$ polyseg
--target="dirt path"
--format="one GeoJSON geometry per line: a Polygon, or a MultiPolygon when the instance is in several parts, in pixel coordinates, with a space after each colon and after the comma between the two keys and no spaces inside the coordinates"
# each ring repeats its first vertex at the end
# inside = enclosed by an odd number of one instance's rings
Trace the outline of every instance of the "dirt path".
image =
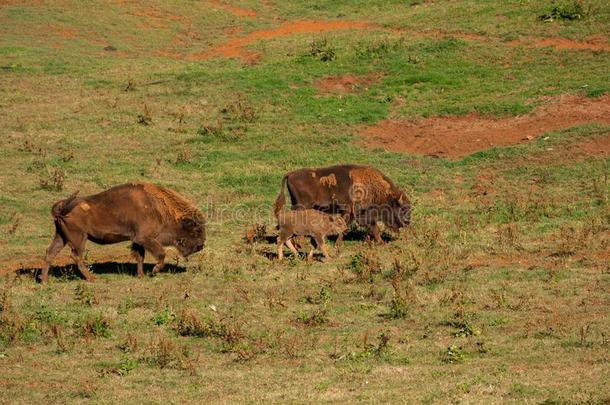
{"type": "Polygon", "coordinates": [[[193,61],[202,60],[219,56],[229,58],[239,58],[248,63],[254,63],[260,59],[260,55],[258,53],[246,50],[244,47],[256,41],[264,39],[268,39],[302,33],[316,33],[340,30],[355,29],[363,29],[372,28],[373,26],[367,23],[351,21],[343,21],[339,20],[329,21],[296,20],[298,21],[288,21],[273,29],[259,31],[255,31],[244,36],[237,37],[229,40],[215,47],[201,52],[188,54],[187,59],[193,61]]]}
{"type": "MultiPolygon", "coordinates": [[[[496,146],[506,146],[527,142],[546,132],[593,122],[602,123],[610,125],[610,94],[596,99],[591,99],[574,96],[563,96],[553,100],[549,103],[534,109],[532,113],[516,117],[494,118],[483,117],[477,114],[471,114],[462,116],[433,117],[417,120],[386,120],[362,130],[361,135],[365,144],[370,147],[380,147],[386,150],[444,157],[452,159],[464,157],[470,154],[496,146]]],[[[604,146],[594,143],[588,149],[604,150],[604,146]]]]}
{"type": "Polygon", "coordinates": [[[315,87],[322,93],[351,93],[360,90],[366,90],[371,85],[380,80],[383,74],[380,72],[361,76],[352,75],[330,76],[323,78],[315,83],[315,87]]]}

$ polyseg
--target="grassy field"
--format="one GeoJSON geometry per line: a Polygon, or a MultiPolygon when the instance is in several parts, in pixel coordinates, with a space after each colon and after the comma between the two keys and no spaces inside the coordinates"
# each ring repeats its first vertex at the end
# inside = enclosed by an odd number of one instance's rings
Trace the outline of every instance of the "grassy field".
{"type": "Polygon", "coordinates": [[[447,159],[367,147],[362,130],[386,119],[411,120],[471,115],[487,119],[528,115],[539,106],[567,96],[605,103],[610,89],[610,9],[605,1],[376,1],[0,1],[0,371],[0,403],[129,403],[238,402],[305,403],[314,402],[609,403],[610,399],[610,168],[608,123],[588,122],[561,129],[541,129],[537,137],[513,146],[490,148],[461,158],[447,159]],[[69,264],[68,248],[59,256],[48,286],[36,283],[33,275],[53,234],[50,205],[77,190],[86,195],[127,181],[147,181],[171,187],[192,199],[209,217],[207,248],[185,261],[170,249],[166,273],[137,280],[127,244],[87,247],[87,261],[98,280],[86,284],[69,264]],[[275,232],[270,210],[282,176],[287,170],[346,162],[375,165],[406,190],[413,203],[412,227],[382,246],[368,246],[357,229],[350,233],[343,250],[328,261],[309,264],[293,257],[280,264],[273,260],[274,244],[261,238],[250,244],[243,241],[246,230],[254,226],[275,232]],[[323,91],[316,87],[322,79],[347,76],[374,78],[347,91],[323,91]]]}

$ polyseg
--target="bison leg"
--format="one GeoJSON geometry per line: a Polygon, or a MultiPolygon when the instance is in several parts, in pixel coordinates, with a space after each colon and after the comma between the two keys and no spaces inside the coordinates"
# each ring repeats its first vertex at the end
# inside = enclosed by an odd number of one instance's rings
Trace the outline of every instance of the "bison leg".
{"type": "Polygon", "coordinates": [[[329,255],[327,245],[326,245],[324,236],[318,236],[320,237],[316,237],[316,243],[326,259],[330,258],[329,257],[329,255]]]}
{"type": "Polygon", "coordinates": [[[339,233],[335,242],[335,246],[337,250],[338,251],[339,251],[342,245],[343,240],[344,236],[345,233],[343,232],[341,233],[339,233]]]}
{"type": "Polygon", "coordinates": [[[299,254],[293,243],[291,239],[287,239],[285,243],[295,257],[298,257],[299,255],[299,254]]]}
{"type": "Polygon", "coordinates": [[[311,241],[311,246],[309,251],[307,255],[307,262],[309,263],[312,261],[315,249],[319,247],[319,245],[316,240],[315,237],[312,237],[310,243],[311,241]]]}
{"type": "Polygon", "coordinates": [[[305,236],[301,235],[294,237],[294,242],[297,247],[302,248],[305,246],[305,236]]]}
{"type": "Polygon", "coordinates": [[[143,246],[133,242],[131,248],[132,254],[136,260],[137,264],[137,277],[143,277],[144,275],[143,267],[143,263],[145,255],[145,250],[143,246]]]}
{"type": "Polygon", "coordinates": [[[86,281],[91,282],[95,280],[95,278],[87,268],[84,262],[83,257],[84,247],[87,240],[85,236],[83,236],[81,242],[72,246],[72,257],[79,269],[82,275],[85,277],[86,281]]]}
{"type": "Polygon", "coordinates": [[[369,230],[368,231],[373,237],[376,243],[381,244],[385,243],[384,242],[381,238],[380,231],[378,226],[375,222],[369,226],[369,230]]]}
{"type": "Polygon", "coordinates": [[[144,241],[136,243],[141,245],[148,251],[157,259],[157,263],[153,268],[152,273],[153,275],[157,273],[163,269],[164,265],[164,260],[166,255],[165,250],[160,243],[153,239],[149,238],[144,241]]]}
{"type": "Polygon", "coordinates": [[[283,240],[281,236],[278,236],[277,241],[277,253],[278,261],[282,261],[283,259],[283,246],[285,242],[285,240],[283,240]]]}
{"type": "Polygon", "coordinates": [[[41,273],[39,276],[39,280],[44,283],[48,281],[48,275],[49,267],[51,263],[54,258],[62,249],[65,245],[64,241],[60,234],[56,233],[51,243],[47,248],[44,262],[41,273]]]}

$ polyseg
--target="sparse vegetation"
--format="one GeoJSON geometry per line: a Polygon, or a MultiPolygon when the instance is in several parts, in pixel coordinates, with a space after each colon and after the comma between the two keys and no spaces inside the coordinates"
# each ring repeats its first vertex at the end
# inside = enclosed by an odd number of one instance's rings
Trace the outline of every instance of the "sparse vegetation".
{"type": "Polygon", "coordinates": [[[336,58],[336,53],[335,49],[329,42],[327,38],[323,38],[321,39],[312,41],[309,45],[309,51],[310,55],[319,60],[325,62],[330,62],[336,58]]]}
{"type": "Polygon", "coordinates": [[[551,7],[549,12],[539,15],[537,19],[547,22],[552,22],[556,20],[579,20],[584,18],[590,14],[591,8],[591,4],[587,9],[583,0],[551,0],[551,7]]]}
{"type": "MultiPolygon", "coordinates": [[[[604,0],[467,1],[217,2],[135,2],[1,2],[0,22],[0,403],[142,402],[279,403],[309,402],[374,403],[607,403],[610,393],[607,377],[610,324],[607,295],[610,288],[610,202],[607,116],[609,15],[604,0]],[[66,248],[55,261],[49,285],[39,286],[33,277],[54,232],[50,205],[74,192],[87,196],[121,182],[153,182],[176,189],[209,215],[205,249],[185,260],[169,248],[164,273],[136,280],[128,243],[102,246],[89,242],[86,262],[98,279],[92,284],[82,282],[66,248]],[[326,262],[306,263],[296,256],[279,265],[275,262],[275,221],[270,212],[283,174],[288,170],[346,162],[373,165],[385,172],[413,200],[412,225],[397,236],[383,228],[385,245],[363,244],[364,231],[355,227],[346,235],[341,251],[326,262]],[[439,122],[438,132],[460,130],[452,123],[475,116],[509,119],[568,97],[596,105],[597,120],[540,132],[513,146],[498,146],[456,159],[391,152],[392,143],[369,149],[363,129],[382,121],[439,122]],[[322,94],[316,85],[330,76],[342,85],[322,94]],[[230,7],[253,8],[256,16],[233,16],[230,7]]],[[[149,273],[155,258],[147,251],[145,271],[149,273]]],[[[416,141],[433,144],[437,137],[423,135],[416,141]]],[[[486,133],[476,142],[487,145],[486,133]]]]}

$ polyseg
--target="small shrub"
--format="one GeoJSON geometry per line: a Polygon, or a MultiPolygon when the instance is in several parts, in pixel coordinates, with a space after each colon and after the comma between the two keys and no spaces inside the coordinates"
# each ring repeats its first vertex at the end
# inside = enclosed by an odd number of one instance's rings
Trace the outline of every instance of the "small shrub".
{"type": "Polygon", "coordinates": [[[75,292],[75,300],[76,302],[87,306],[91,306],[97,303],[97,299],[95,297],[88,284],[82,282],[76,285],[75,292]]]}
{"type": "Polygon", "coordinates": [[[325,324],[329,322],[328,313],[328,309],[326,304],[322,304],[315,307],[313,311],[309,312],[302,312],[297,315],[296,321],[304,325],[309,326],[320,326],[325,324]]]}
{"type": "Polygon", "coordinates": [[[62,191],[63,189],[66,176],[65,172],[61,168],[57,168],[49,173],[47,169],[47,176],[39,179],[39,184],[40,188],[45,190],[52,191],[62,191]]]}
{"type": "Polygon", "coordinates": [[[164,310],[154,316],[153,316],[152,320],[155,325],[160,326],[168,323],[176,319],[176,316],[172,310],[168,308],[165,308],[164,310]]]}
{"type": "Polygon", "coordinates": [[[373,283],[375,275],[381,273],[382,269],[378,256],[374,251],[370,250],[371,251],[359,252],[352,256],[349,263],[347,264],[346,269],[350,271],[356,275],[356,281],[361,282],[366,282],[373,283]]]}
{"type": "Polygon", "coordinates": [[[520,237],[517,225],[513,223],[503,225],[499,226],[496,233],[498,245],[505,247],[510,250],[522,250],[522,247],[519,242],[520,237]]]}
{"type": "Polygon", "coordinates": [[[82,332],[85,337],[102,337],[107,338],[111,337],[110,326],[110,320],[106,317],[100,314],[86,317],[83,322],[79,325],[82,332]]]}
{"type": "Polygon", "coordinates": [[[191,358],[191,354],[188,346],[184,345],[179,346],[171,339],[164,335],[159,335],[152,338],[146,343],[146,351],[143,360],[150,365],[158,367],[162,369],[169,368],[188,370],[194,371],[194,366],[191,358]]]}
{"type": "Polygon", "coordinates": [[[144,104],[144,109],[142,113],[137,116],[137,123],[147,126],[151,124],[152,124],[152,119],[151,112],[146,104],[144,104]]]}
{"type": "Polygon", "coordinates": [[[256,111],[252,103],[245,99],[242,95],[238,94],[236,100],[229,103],[220,110],[220,112],[223,116],[226,121],[232,122],[253,123],[256,119],[256,111]]]}
{"type": "MultiPolygon", "coordinates": [[[[362,43],[358,45],[356,52],[358,56],[369,59],[382,59],[389,55],[402,49],[404,45],[404,41],[402,38],[397,41],[392,41],[385,37],[384,39],[375,41],[370,43],[362,43]]],[[[418,63],[419,59],[414,56],[408,56],[409,62],[412,63],[418,63]]]]}
{"type": "Polygon", "coordinates": [[[321,39],[312,41],[309,45],[309,54],[314,57],[324,62],[328,62],[334,60],[336,56],[335,50],[333,46],[329,44],[326,38],[321,39]]]}
{"type": "Polygon", "coordinates": [[[266,237],[267,231],[265,223],[254,223],[245,230],[244,240],[250,244],[257,242],[262,242],[266,241],[266,237]]]}
{"type": "Polygon", "coordinates": [[[455,337],[465,337],[476,336],[480,334],[480,330],[473,326],[471,320],[473,317],[473,315],[459,311],[454,319],[444,321],[441,325],[447,326],[451,326],[457,329],[451,334],[455,337]]]}
{"type": "Polygon", "coordinates": [[[3,341],[7,343],[11,343],[19,340],[26,327],[25,323],[19,314],[15,313],[13,309],[9,289],[5,289],[0,296],[0,341],[3,341]]]}
{"type": "Polygon", "coordinates": [[[176,158],[176,162],[175,163],[179,165],[182,164],[188,164],[192,162],[193,156],[192,152],[191,151],[188,147],[184,146],[179,150],[179,151],[176,158]]]}
{"type": "Polygon", "coordinates": [[[131,296],[130,296],[123,298],[123,299],[119,304],[117,309],[117,313],[121,315],[125,315],[126,314],[132,309],[136,307],[136,305],[131,296]]]}
{"type": "Polygon", "coordinates": [[[462,363],[465,359],[465,354],[462,348],[454,345],[451,345],[443,352],[442,357],[442,361],[449,364],[462,363]]]}
{"type": "Polygon", "coordinates": [[[202,321],[196,313],[190,308],[183,308],[177,318],[176,330],[179,335],[184,336],[194,336],[198,337],[217,336],[221,334],[221,327],[211,320],[202,321]]]}
{"type": "Polygon", "coordinates": [[[22,216],[18,213],[16,212],[10,217],[9,221],[10,225],[9,224],[7,231],[6,229],[6,233],[10,236],[14,235],[16,232],[21,223],[22,216]]]}
{"type": "Polygon", "coordinates": [[[123,342],[121,342],[118,346],[119,349],[125,353],[134,353],[138,350],[139,346],[139,342],[138,337],[129,333],[123,342]]]}
{"type": "Polygon", "coordinates": [[[203,125],[197,130],[197,134],[205,140],[207,139],[222,138],[224,133],[224,128],[222,120],[218,119],[216,124],[212,124],[208,123],[203,125]]]}
{"type": "Polygon", "coordinates": [[[114,374],[122,377],[128,375],[132,371],[137,368],[138,364],[136,360],[129,358],[125,358],[115,364],[101,364],[100,374],[103,375],[114,374]]]}
{"type": "Polygon", "coordinates": [[[394,319],[400,319],[404,318],[408,315],[409,311],[416,299],[413,280],[411,278],[415,273],[419,267],[404,267],[397,257],[394,262],[394,266],[391,278],[391,283],[394,290],[394,296],[389,305],[389,311],[386,315],[387,318],[394,319]],[[407,285],[403,288],[402,281],[407,278],[407,285]]]}
{"type": "Polygon", "coordinates": [[[590,14],[590,7],[586,11],[583,0],[557,1],[553,0],[551,3],[551,10],[538,16],[538,20],[546,22],[552,22],[556,20],[579,20],[584,18],[590,14]]]}

